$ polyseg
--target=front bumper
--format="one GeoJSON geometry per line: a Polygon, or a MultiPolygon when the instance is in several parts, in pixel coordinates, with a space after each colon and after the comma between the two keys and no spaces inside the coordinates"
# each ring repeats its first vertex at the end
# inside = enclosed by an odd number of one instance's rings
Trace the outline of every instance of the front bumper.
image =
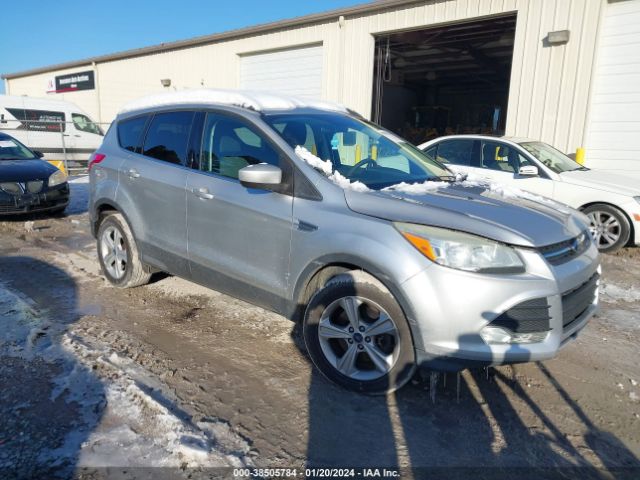
{"type": "Polygon", "coordinates": [[[0,191],[0,216],[11,215],[17,215],[61,209],[67,206],[69,202],[70,191],[68,183],[49,188],[37,193],[25,193],[18,195],[13,195],[0,191]]]}
{"type": "Polygon", "coordinates": [[[592,245],[583,254],[564,264],[552,266],[537,252],[523,249],[518,251],[526,263],[527,273],[514,275],[490,275],[465,272],[444,267],[435,264],[404,282],[402,286],[406,298],[410,299],[413,316],[410,320],[419,364],[433,369],[454,371],[472,367],[528,362],[552,358],[584,328],[598,308],[597,280],[599,269],[598,250],[592,245]],[[548,306],[548,324],[545,340],[530,343],[488,344],[481,335],[484,328],[506,312],[524,302],[545,299],[548,306]],[[577,291],[583,304],[577,310],[569,304],[576,295],[577,291]],[[583,295],[580,289],[590,285],[592,290],[583,295]]]}

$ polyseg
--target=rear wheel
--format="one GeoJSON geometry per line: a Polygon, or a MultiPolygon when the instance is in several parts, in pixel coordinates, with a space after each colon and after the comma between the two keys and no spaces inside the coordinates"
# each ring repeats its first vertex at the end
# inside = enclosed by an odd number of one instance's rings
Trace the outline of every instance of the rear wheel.
{"type": "Polygon", "coordinates": [[[369,394],[383,394],[400,388],[411,378],[415,370],[415,355],[411,333],[404,314],[392,294],[375,278],[361,271],[352,271],[334,277],[313,296],[306,310],[303,329],[306,347],[314,364],[330,380],[348,389],[369,394]]]}
{"type": "Polygon", "coordinates": [[[147,283],[152,275],[139,259],[139,253],[129,226],[123,216],[119,213],[111,213],[100,224],[97,237],[98,256],[102,271],[105,277],[113,285],[120,288],[129,288],[139,286],[147,283]]]}
{"type": "Polygon", "coordinates": [[[616,251],[625,246],[629,241],[631,230],[630,224],[626,216],[619,210],[612,206],[604,204],[596,204],[588,207],[583,210],[590,220],[590,230],[595,243],[598,249],[604,253],[611,253],[616,251]]]}

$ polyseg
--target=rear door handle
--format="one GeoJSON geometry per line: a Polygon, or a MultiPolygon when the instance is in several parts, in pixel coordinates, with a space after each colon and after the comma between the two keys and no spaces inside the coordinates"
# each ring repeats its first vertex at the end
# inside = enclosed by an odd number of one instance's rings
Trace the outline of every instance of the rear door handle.
{"type": "Polygon", "coordinates": [[[209,190],[205,187],[200,187],[202,188],[193,188],[191,192],[201,199],[213,199],[214,195],[208,191],[209,190]]]}
{"type": "Polygon", "coordinates": [[[128,175],[131,179],[140,177],[140,175],[138,171],[134,169],[129,169],[127,172],[128,175]]]}

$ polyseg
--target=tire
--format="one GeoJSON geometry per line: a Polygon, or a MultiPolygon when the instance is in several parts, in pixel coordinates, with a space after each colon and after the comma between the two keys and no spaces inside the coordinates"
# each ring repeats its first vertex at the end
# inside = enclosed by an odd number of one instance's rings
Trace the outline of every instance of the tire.
{"type": "Polygon", "coordinates": [[[307,350],[314,364],[326,378],[347,389],[371,395],[380,395],[399,389],[412,378],[416,368],[416,357],[410,328],[402,310],[390,291],[379,281],[363,271],[352,271],[334,276],[312,297],[306,309],[303,322],[303,334],[307,350]],[[357,322],[350,321],[355,317],[357,322]],[[353,315],[347,314],[348,309],[353,315]]]}
{"type": "Polygon", "coordinates": [[[612,253],[627,245],[631,234],[631,228],[629,220],[623,212],[612,206],[604,204],[594,204],[584,209],[583,213],[587,215],[591,223],[590,230],[599,251],[603,253],[612,253]]]}
{"type": "Polygon", "coordinates": [[[111,213],[106,216],[99,225],[97,237],[97,246],[98,256],[102,272],[106,279],[113,285],[119,288],[133,288],[148,283],[151,274],[146,266],[140,261],[137,247],[129,225],[120,213],[111,213]]]}

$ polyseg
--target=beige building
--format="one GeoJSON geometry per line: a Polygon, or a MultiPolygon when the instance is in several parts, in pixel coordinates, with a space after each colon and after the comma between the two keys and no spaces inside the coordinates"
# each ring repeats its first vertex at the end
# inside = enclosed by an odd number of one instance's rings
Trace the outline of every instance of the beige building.
{"type": "Polygon", "coordinates": [[[480,132],[529,137],[545,141],[570,154],[585,146],[588,164],[615,170],[640,170],[640,0],[386,0],[228,32],[4,75],[7,94],[58,98],[74,102],[99,121],[111,122],[122,104],[139,96],[164,90],[209,87],[269,90],[338,101],[418,143],[442,134],[480,132]]]}

